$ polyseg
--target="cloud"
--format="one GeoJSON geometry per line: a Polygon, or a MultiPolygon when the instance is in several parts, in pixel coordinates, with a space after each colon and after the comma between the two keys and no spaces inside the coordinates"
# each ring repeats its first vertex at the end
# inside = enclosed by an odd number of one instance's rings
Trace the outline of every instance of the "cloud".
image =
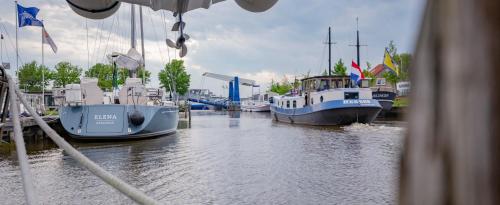
{"type": "MultiPolygon", "coordinates": [[[[243,10],[233,1],[227,1],[213,5],[210,9],[199,9],[191,11],[184,16],[187,25],[185,30],[191,37],[187,44],[189,49],[188,57],[184,58],[186,67],[192,77],[191,86],[195,88],[208,88],[219,94],[223,94],[221,87],[225,82],[201,78],[203,72],[211,72],[254,79],[261,84],[269,83],[271,79],[280,79],[284,76],[292,78],[311,71],[311,74],[318,74],[327,68],[327,51],[325,43],[329,25],[333,30],[333,40],[338,43],[332,48],[332,57],[334,62],[341,58],[346,62],[356,58],[355,48],[351,46],[355,41],[356,23],[355,19],[359,16],[359,27],[362,44],[369,45],[361,49],[362,68],[367,60],[374,65],[382,61],[383,50],[390,40],[394,40],[400,52],[412,52],[419,25],[424,1],[418,0],[356,0],[348,1],[314,0],[301,3],[294,1],[281,0],[269,11],[256,14],[243,10]]],[[[35,6],[40,8],[39,18],[43,19],[49,33],[59,48],[58,54],[52,54],[48,45],[45,50],[45,64],[52,67],[60,61],[69,61],[84,68],[99,62],[106,62],[105,55],[115,51],[125,53],[130,47],[130,8],[128,4],[122,4],[120,10],[111,17],[103,20],[87,20],[72,11],[64,0],[47,0],[43,1],[18,1],[25,6],[35,6]]],[[[162,11],[156,12],[144,7],[144,19],[146,66],[153,74],[152,86],[157,86],[159,82],[156,75],[170,59],[176,58],[178,51],[168,48],[165,43],[166,38],[176,39],[177,33],[169,31],[175,19],[170,12],[162,11]]],[[[19,43],[21,64],[32,60],[41,61],[41,40],[40,27],[24,27],[19,29],[19,43]]],[[[4,43],[4,60],[7,53],[14,68],[15,50],[11,42],[15,41],[14,5],[0,7],[0,32],[5,33],[4,26],[9,34],[4,43]]]]}

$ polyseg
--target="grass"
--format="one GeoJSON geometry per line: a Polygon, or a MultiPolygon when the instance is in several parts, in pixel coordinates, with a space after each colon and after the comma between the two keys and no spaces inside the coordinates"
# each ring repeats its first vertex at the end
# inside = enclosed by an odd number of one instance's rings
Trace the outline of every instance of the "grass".
{"type": "Polygon", "coordinates": [[[394,102],[393,107],[407,107],[409,103],[409,99],[406,97],[397,97],[394,102]]]}

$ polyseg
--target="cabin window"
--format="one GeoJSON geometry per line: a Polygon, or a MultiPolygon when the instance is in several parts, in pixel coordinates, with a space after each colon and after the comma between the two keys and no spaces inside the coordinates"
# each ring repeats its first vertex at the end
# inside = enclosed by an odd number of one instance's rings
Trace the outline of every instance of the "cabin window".
{"type": "Polygon", "coordinates": [[[293,108],[296,108],[297,107],[297,103],[296,100],[293,100],[293,108]]]}
{"type": "Polygon", "coordinates": [[[287,101],[287,106],[285,107],[290,108],[290,101],[287,101]]]}
{"type": "Polygon", "coordinates": [[[344,99],[359,99],[359,93],[357,92],[345,92],[344,95],[344,99]]]}
{"type": "Polygon", "coordinates": [[[313,99],[311,96],[311,105],[314,104],[313,99]]]}
{"type": "Polygon", "coordinates": [[[320,101],[322,104],[323,100],[323,96],[320,97],[320,101]]]}

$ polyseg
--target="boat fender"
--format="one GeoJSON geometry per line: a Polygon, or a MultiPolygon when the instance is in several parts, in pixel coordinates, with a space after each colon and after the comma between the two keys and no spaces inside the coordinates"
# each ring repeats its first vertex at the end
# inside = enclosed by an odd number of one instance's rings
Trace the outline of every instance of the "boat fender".
{"type": "Polygon", "coordinates": [[[129,119],[132,124],[136,126],[141,125],[144,121],[145,120],[144,115],[140,112],[136,110],[135,110],[129,115],[129,119]]]}

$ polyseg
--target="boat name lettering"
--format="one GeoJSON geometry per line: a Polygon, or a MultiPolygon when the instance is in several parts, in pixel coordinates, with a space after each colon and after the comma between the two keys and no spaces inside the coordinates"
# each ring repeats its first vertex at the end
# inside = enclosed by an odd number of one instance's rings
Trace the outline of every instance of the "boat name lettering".
{"type": "Polygon", "coordinates": [[[385,98],[389,97],[389,94],[385,93],[379,93],[377,94],[373,94],[373,97],[385,98]]]}
{"type": "Polygon", "coordinates": [[[343,104],[369,104],[371,103],[370,100],[343,100],[343,104]]]}
{"type": "Polygon", "coordinates": [[[94,119],[97,120],[116,120],[117,118],[118,117],[114,114],[104,114],[100,115],[96,114],[95,116],[94,114],[94,119]]]}

